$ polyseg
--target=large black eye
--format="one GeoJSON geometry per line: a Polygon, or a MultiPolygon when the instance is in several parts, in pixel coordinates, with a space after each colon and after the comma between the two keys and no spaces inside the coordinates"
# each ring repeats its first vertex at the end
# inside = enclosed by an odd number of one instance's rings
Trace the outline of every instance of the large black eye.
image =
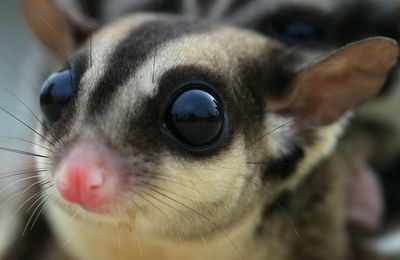
{"type": "Polygon", "coordinates": [[[307,22],[303,22],[297,21],[295,22],[288,23],[284,25],[281,25],[280,29],[279,27],[278,29],[282,36],[293,43],[298,42],[309,42],[318,40],[318,35],[319,33],[317,29],[314,25],[307,22]]]}
{"type": "Polygon", "coordinates": [[[202,89],[193,88],[191,89],[187,89],[181,92],[174,98],[166,112],[166,126],[170,133],[187,145],[194,147],[203,147],[216,142],[221,135],[222,130],[224,126],[224,112],[221,103],[211,91],[206,91],[202,89]]]}
{"type": "Polygon", "coordinates": [[[300,47],[317,47],[325,42],[327,36],[327,32],[329,28],[329,23],[327,19],[323,14],[305,10],[301,11],[297,10],[283,10],[280,14],[275,16],[268,20],[267,24],[263,25],[268,29],[266,33],[290,46],[296,45],[300,47]]]}
{"type": "Polygon", "coordinates": [[[45,81],[42,87],[40,97],[40,101],[41,109],[46,119],[47,123],[52,124],[59,120],[61,117],[62,112],[65,107],[69,102],[72,96],[73,90],[71,72],[70,68],[53,74],[45,81]]]}

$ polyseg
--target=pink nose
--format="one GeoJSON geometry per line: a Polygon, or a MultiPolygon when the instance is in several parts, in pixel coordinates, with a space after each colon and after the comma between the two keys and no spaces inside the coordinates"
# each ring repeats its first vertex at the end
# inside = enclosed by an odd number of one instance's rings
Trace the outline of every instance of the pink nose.
{"type": "Polygon", "coordinates": [[[69,155],[66,156],[62,161],[58,170],[56,170],[55,177],[56,187],[63,198],[69,202],[91,208],[99,206],[110,200],[115,190],[115,176],[111,176],[113,171],[107,164],[107,160],[105,156],[111,156],[100,152],[96,145],[81,144],[73,148],[69,155]]]}

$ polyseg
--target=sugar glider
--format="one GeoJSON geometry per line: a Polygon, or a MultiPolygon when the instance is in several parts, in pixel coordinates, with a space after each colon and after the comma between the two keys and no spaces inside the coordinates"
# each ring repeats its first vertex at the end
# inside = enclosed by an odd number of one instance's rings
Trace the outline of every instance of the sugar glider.
{"type": "Polygon", "coordinates": [[[381,37],[369,38],[348,44],[319,57],[288,47],[283,40],[242,27],[180,15],[141,13],[130,14],[93,28],[84,17],[74,15],[50,1],[43,0],[38,2],[23,1],[25,17],[38,37],[64,61],[57,71],[50,75],[39,92],[43,118],[37,123],[34,151],[36,167],[45,170],[39,174],[43,197],[42,206],[61,252],[72,259],[349,259],[355,256],[347,231],[345,213],[347,172],[333,167],[340,158],[331,155],[344,129],[351,110],[379,92],[398,57],[398,44],[392,39],[381,37]]]}

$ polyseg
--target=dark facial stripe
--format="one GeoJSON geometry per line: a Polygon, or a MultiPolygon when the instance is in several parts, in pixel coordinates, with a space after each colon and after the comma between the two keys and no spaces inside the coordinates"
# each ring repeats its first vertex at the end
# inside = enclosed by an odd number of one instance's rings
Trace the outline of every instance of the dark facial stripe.
{"type": "Polygon", "coordinates": [[[149,58],[148,56],[160,46],[167,42],[187,34],[195,33],[204,30],[209,27],[205,23],[185,18],[179,18],[162,16],[161,18],[144,24],[130,34],[117,46],[116,51],[111,58],[103,78],[101,78],[89,102],[89,106],[88,113],[89,117],[102,112],[113,98],[113,96],[129,77],[134,74],[141,64],[149,58]]]}
{"type": "Polygon", "coordinates": [[[296,169],[297,165],[301,159],[303,159],[305,155],[303,148],[297,145],[292,152],[286,156],[278,159],[274,159],[270,161],[268,165],[263,174],[262,178],[263,182],[270,180],[280,180],[288,178],[296,169]]]}
{"type": "Polygon", "coordinates": [[[69,63],[72,70],[73,76],[73,84],[75,87],[77,89],[83,76],[86,71],[88,67],[88,56],[87,54],[88,50],[81,50],[77,52],[69,59],[69,63]]]}

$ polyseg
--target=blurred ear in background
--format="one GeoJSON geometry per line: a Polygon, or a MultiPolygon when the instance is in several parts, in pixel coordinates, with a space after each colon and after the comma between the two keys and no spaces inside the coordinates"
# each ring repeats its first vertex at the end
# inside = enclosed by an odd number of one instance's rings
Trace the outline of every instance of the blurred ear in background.
{"type": "Polygon", "coordinates": [[[38,0],[34,1],[30,0],[21,0],[22,14],[28,25],[33,32],[42,43],[51,50],[59,57],[63,59],[67,58],[88,36],[95,26],[93,21],[88,17],[78,4],[74,1],[66,1],[38,0]]]}

